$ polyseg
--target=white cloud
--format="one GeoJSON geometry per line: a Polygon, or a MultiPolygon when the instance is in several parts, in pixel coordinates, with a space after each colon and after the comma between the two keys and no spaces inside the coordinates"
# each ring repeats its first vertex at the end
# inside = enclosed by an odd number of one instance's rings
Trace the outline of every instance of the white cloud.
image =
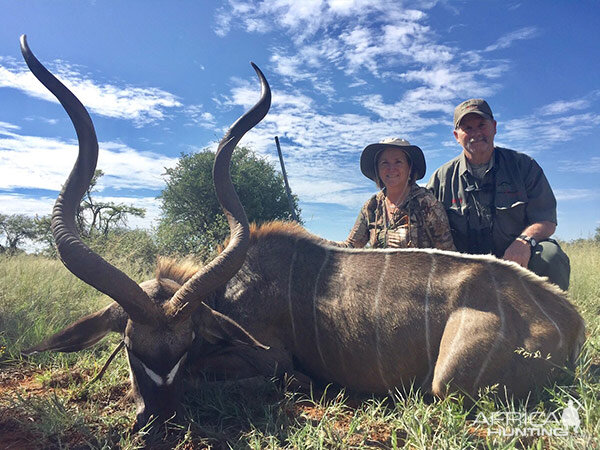
{"type": "Polygon", "coordinates": [[[121,143],[113,142],[100,142],[100,148],[98,162],[98,168],[105,172],[104,182],[99,184],[100,188],[104,186],[114,189],[148,189],[159,190],[163,188],[164,182],[162,175],[166,168],[174,167],[179,159],[165,156],[154,152],[136,150],[121,143]]]}
{"type": "MultiPolygon", "coordinates": [[[[372,14],[385,15],[391,23],[403,20],[418,21],[424,17],[424,13],[415,9],[405,9],[400,1],[391,0],[275,0],[249,1],[229,0],[227,5],[217,15],[216,33],[222,36],[226,35],[235,18],[248,32],[257,31],[264,32],[266,28],[265,24],[274,21],[282,28],[288,30],[298,44],[322,30],[336,28],[340,22],[349,19],[359,23],[372,14]]],[[[428,9],[434,6],[435,1],[412,2],[418,8],[428,9]]]]}
{"type": "Polygon", "coordinates": [[[570,111],[575,110],[580,110],[588,108],[590,105],[589,101],[585,100],[578,100],[568,101],[560,100],[547,105],[546,105],[539,109],[539,113],[542,115],[547,115],[564,114],[570,111]]]}
{"type": "Polygon", "coordinates": [[[345,28],[333,36],[326,33],[317,35],[310,41],[304,41],[298,45],[294,54],[287,53],[280,48],[275,50],[272,60],[276,65],[277,72],[294,80],[316,78],[304,68],[317,68],[325,63],[331,64],[348,74],[354,74],[363,68],[376,76],[380,76],[382,68],[392,66],[399,59],[404,62],[430,65],[443,64],[453,59],[452,48],[432,42],[431,29],[418,23],[409,21],[404,16],[401,22],[382,25],[375,29],[373,24],[366,25],[360,24],[345,28]]]}
{"type": "Polygon", "coordinates": [[[0,134],[6,133],[8,131],[15,131],[20,129],[20,127],[16,125],[5,122],[0,121],[0,134]]]}
{"type": "Polygon", "coordinates": [[[55,125],[59,123],[59,119],[54,119],[43,117],[38,116],[34,117],[25,117],[24,120],[31,122],[42,122],[46,123],[50,125],[55,125]]]}
{"type": "Polygon", "coordinates": [[[24,214],[29,216],[33,216],[37,215],[42,216],[51,214],[54,203],[56,199],[53,197],[43,196],[45,197],[33,197],[20,194],[0,194],[0,211],[4,214],[10,215],[15,214],[24,214]]]}
{"type": "Polygon", "coordinates": [[[240,105],[247,109],[253,106],[260,98],[260,92],[256,88],[256,84],[252,84],[248,81],[237,78],[233,78],[232,81],[236,85],[231,91],[230,96],[226,98],[224,104],[229,106],[236,105],[240,105]]]}
{"type": "Polygon", "coordinates": [[[213,30],[218,36],[223,37],[227,35],[229,31],[232,18],[230,14],[223,9],[215,15],[215,22],[214,20],[213,30]]]}
{"type": "Polygon", "coordinates": [[[538,30],[534,27],[525,27],[518,30],[511,32],[497,40],[495,44],[486,47],[484,51],[488,52],[496,50],[510,47],[514,41],[526,39],[530,39],[538,35],[538,30]]]}
{"type": "MultiPolygon", "coordinates": [[[[330,101],[341,100],[332,81],[340,73],[353,78],[350,87],[364,86],[364,90],[369,90],[365,74],[379,78],[401,81],[406,85],[398,90],[404,93],[401,102],[421,104],[423,109],[437,110],[441,108],[446,112],[454,106],[458,99],[476,96],[489,96],[499,89],[498,83],[510,66],[504,61],[484,61],[481,51],[464,51],[438,42],[439,38],[426,22],[428,16],[424,11],[406,8],[402,2],[387,0],[314,0],[303,2],[292,0],[262,1],[231,1],[222,13],[228,13],[232,24],[242,25],[248,33],[247,18],[269,21],[282,36],[277,47],[272,48],[270,61],[286,85],[307,81],[330,101]]],[[[498,45],[508,45],[515,40],[533,36],[536,30],[530,27],[509,34],[500,39],[498,45]]],[[[425,10],[434,6],[436,2],[418,2],[417,6],[425,10]]]]}
{"type": "MultiPolygon", "coordinates": [[[[10,190],[21,188],[30,188],[59,191],[75,161],[78,150],[76,142],[67,142],[56,139],[21,135],[8,131],[0,131],[0,189],[10,190]]],[[[150,152],[138,151],[120,143],[110,142],[101,142],[98,163],[98,168],[103,170],[107,175],[101,179],[100,188],[107,184],[113,189],[161,189],[164,183],[161,177],[165,167],[171,167],[176,163],[177,159],[150,152]]]]}
{"type": "Polygon", "coordinates": [[[590,200],[600,198],[600,192],[596,190],[590,189],[552,189],[558,201],[590,200]]]}
{"type": "Polygon", "coordinates": [[[447,120],[450,116],[452,108],[449,102],[438,101],[437,103],[432,98],[428,101],[424,99],[416,90],[411,92],[398,102],[388,104],[384,102],[383,97],[379,95],[360,96],[355,99],[361,103],[364,108],[377,114],[380,118],[388,123],[397,120],[399,127],[390,128],[390,130],[397,130],[405,134],[424,129],[429,126],[434,125],[447,120]],[[426,118],[421,115],[426,112],[438,112],[437,118],[432,117],[426,118]]]}
{"type": "Polygon", "coordinates": [[[282,76],[295,80],[310,79],[311,75],[301,69],[303,62],[296,57],[284,55],[276,52],[271,55],[270,61],[275,65],[275,72],[282,76]]]}
{"type": "MultiPolygon", "coordinates": [[[[582,99],[566,100],[558,100],[537,108],[535,113],[521,117],[499,122],[498,135],[497,141],[506,140],[512,148],[521,148],[533,153],[537,152],[591,133],[600,126],[600,114],[595,112],[585,112],[584,109],[591,109],[594,100],[599,96],[598,91],[592,91],[582,99]]],[[[563,161],[557,170],[564,172],[594,173],[598,171],[598,158],[593,157],[585,164],[573,161],[563,161]]]]}
{"type": "Polygon", "coordinates": [[[367,85],[368,84],[364,79],[356,78],[355,77],[354,81],[349,84],[348,85],[349,88],[354,88],[367,85]]]}
{"type": "Polygon", "coordinates": [[[186,107],[183,111],[184,116],[187,120],[187,124],[197,126],[199,126],[210,129],[214,129],[216,125],[216,121],[214,116],[212,113],[205,111],[204,106],[200,104],[198,105],[190,105],[186,107]]]}
{"type": "MultiPolygon", "coordinates": [[[[260,93],[257,89],[257,84],[256,80],[244,80],[237,78],[233,78],[232,81],[235,86],[232,88],[229,96],[225,96],[223,101],[221,101],[221,105],[234,106],[241,106],[246,110],[253,106],[260,98],[260,93]]],[[[291,112],[298,112],[307,111],[315,107],[315,103],[313,99],[295,90],[288,92],[282,89],[272,89],[272,109],[286,109],[291,112]]]]}
{"type": "Polygon", "coordinates": [[[581,161],[582,160],[572,161],[566,160],[558,161],[557,170],[558,172],[577,173],[582,173],[587,174],[596,173],[600,174],[600,156],[593,156],[587,160],[581,161]]]}
{"type": "MultiPolygon", "coordinates": [[[[217,14],[218,34],[224,36],[232,23],[241,23],[247,32],[263,32],[267,30],[263,23],[275,24],[289,36],[296,48],[294,55],[279,48],[273,50],[272,62],[276,64],[276,71],[295,80],[310,78],[304,67],[319,67],[321,61],[326,61],[351,74],[363,68],[377,75],[381,64],[387,64],[380,59],[395,56],[409,57],[410,61],[433,64],[447,61],[453,58],[450,49],[432,42],[430,28],[419,23],[427,17],[422,11],[404,8],[401,2],[389,0],[315,0],[239,1],[229,0],[227,9],[223,9],[217,14]]],[[[430,8],[432,4],[421,3],[423,7],[430,8]]]]}
{"type": "Polygon", "coordinates": [[[422,101],[435,103],[441,101],[445,102],[446,108],[453,111],[457,98],[466,98],[476,96],[486,97],[492,94],[499,87],[490,81],[508,69],[505,65],[498,65],[491,68],[485,66],[476,70],[463,70],[458,66],[443,65],[430,68],[425,67],[418,70],[410,70],[401,75],[401,79],[406,82],[415,82],[422,85],[409,91],[404,95],[408,99],[418,99],[422,101]]]}
{"type": "Polygon", "coordinates": [[[500,122],[498,133],[500,137],[497,142],[501,139],[510,143],[511,148],[522,148],[532,153],[550,148],[560,143],[571,141],[576,137],[588,134],[600,125],[600,114],[594,113],[585,113],[573,115],[552,117],[532,115],[500,122]]]}
{"type": "MultiPolygon", "coordinates": [[[[80,100],[90,111],[102,116],[121,119],[131,120],[138,126],[158,121],[164,119],[167,111],[172,108],[183,106],[175,95],[157,88],[143,88],[126,85],[122,87],[106,83],[98,83],[84,75],[76,68],[61,61],[56,61],[49,65],[53,72],[80,100]]],[[[27,70],[23,66],[12,63],[5,58],[0,63],[0,88],[5,87],[19,90],[32,97],[58,103],[55,97],[27,70]]]]}

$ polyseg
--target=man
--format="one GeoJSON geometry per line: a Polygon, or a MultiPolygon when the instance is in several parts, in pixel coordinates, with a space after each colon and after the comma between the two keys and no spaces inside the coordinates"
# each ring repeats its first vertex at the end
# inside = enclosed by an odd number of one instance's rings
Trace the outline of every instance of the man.
{"type": "Polygon", "coordinates": [[[454,136],[463,149],[462,154],[442,166],[432,175],[427,186],[443,204],[447,212],[455,245],[458,251],[477,254],[491,253],[503,259],[514,261],[540,275],[546,276],[565,291],[569,286],[570,264],[567,256],[555,241],[549,238],[556,230],[556,199],[540,166],[529,156],[512,150],[493,146],[497,123],[487,102],[481,99],[470,99],[457,106],[454,113],[454,136]]]}

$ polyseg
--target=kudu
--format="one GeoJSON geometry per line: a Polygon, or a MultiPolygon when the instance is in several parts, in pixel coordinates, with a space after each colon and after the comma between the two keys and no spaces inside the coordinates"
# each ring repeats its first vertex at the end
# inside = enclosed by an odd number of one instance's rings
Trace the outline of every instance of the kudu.
{"type": "Polygon", "coordinates": [[[520,266],[488,256],[477,256],[427,249],[359,250],[338,248],[295,225],[276,222],[251,230],[228,173],[231,153],[242,136],[265,116],[270,105],[270,89],[262,73],[255,67],[263,89],[259,102],[236,122],[221,141],[215,161],[214,180],[217,196],[229,221],[231,236],[224,251],[205,267],[196,272],[169,264],[159,270],[157,278],[139,285],[87,248],[77,235],[73,218],[77,205],[94,172],[98,148],[92,122],[81,103],[34,58],[22,38],[23,54],[32,72],[59,99],[74,123],[80,143],[78,160],[56,202],[51,225],[62,261],[76,276],[117,301],[106,308],[80,320],[28,351],[76,351],[94,344],[112,330],[123,334],[128,356],[134,395],[138,406],[138,424],[144,424],[152,414],[163,420],[176,413],[183,362],[192,363],[207,370],[236,377],[266,374],[296,373],[323,382],[332,382],[358,392],[385,394],[398,387],[414,385],[441,397],[451,390],[475,396],[479,388],[498,383],[514,396],[524,396],[536,386],[547,382],[554,377],[553,368],[575,361],[584,339],[584,323],[564,292],[520,266]]]}

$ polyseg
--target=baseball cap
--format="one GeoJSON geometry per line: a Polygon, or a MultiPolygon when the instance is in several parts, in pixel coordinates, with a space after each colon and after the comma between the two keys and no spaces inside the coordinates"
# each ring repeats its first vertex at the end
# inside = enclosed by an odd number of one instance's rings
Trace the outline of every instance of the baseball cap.
{"type": "Polygon", "coordinates": [[[481,99],[470,99],[463,102],[456,107],[454,113],[454,123],[455,129],[459,127],[460,122],[464,116],[468,114],[473,113],[477,114],[489,120],[493,120],[493,116],[492,111],[488,104],[485,100],[481,99]]]}

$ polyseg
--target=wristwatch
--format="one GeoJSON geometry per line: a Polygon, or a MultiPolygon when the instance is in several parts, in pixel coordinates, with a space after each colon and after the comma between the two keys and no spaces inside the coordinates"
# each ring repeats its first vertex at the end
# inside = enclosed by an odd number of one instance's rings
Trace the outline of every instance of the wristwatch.
{"type": "Polygon", "coordinates": [[[532,249],[537,246],[537,240],[536,242],[535,238],[528,236],[524,234],[522,234],[516,239],[519,239],[528,243],[532,249]]]}

